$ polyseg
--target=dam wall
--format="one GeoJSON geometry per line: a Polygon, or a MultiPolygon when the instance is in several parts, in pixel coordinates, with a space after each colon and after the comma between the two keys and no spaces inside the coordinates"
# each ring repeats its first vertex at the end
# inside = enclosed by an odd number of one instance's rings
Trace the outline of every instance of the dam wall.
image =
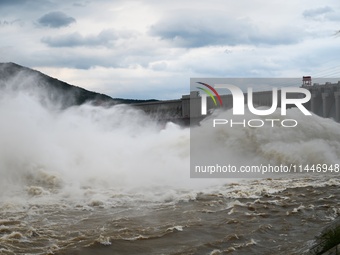
{"type": "Polygon", "coordinates": [[[311,93],[311,101],[306,104],[306,108],[313,113],[325,118],[331,118],[340,123],[340,81],[337,83],[327,83],[322,85],[316,84],[312,86],[302,86],[303,88],[308,89],[311,93]]]}
{"type": "MultiPolygon", "coordinates": [[[[181,99],[173,100],[156,101],[152,102],[133,104],[133,106],[143,110],[148,114],[159,120],[172,121],[187,124],[194,119],[201,120],[206,116],[201,114],[201,97],[198,91],[193,91],[188,95],[183,95],[181,99]]],[[[340,81],[337,83],[331,83],[308,85],[302,85],[301,87],[311,91],[311,100],[303,105],[311,112],[325,118],[331,118],[340,123],[340,81]]],[[[273,103],[273,98],[272,91],[262,91],[258,92],[253,92],[253,106],[266,106],[271,107],[273,103]]],[[[221,95],[221,97],[223,104],[222,109],[231,109],[233,106],[233,98],[231,94],[221,95]]],[[[207,96],[207,112],[211,111],[216,108],[215,104],[211,98],[207,96]]],[[[288,93],[286,98],[300,98],[304,96],[302,93],[288,93]]],[[[281,91],[278,89],[278,107],[281,107],[281,91]]],[[[244,92],[244,103],[247,104],[248,95],[244,92]]],[[[287,108],[293,107],[296,105],[287,105],[287,108]]]]}

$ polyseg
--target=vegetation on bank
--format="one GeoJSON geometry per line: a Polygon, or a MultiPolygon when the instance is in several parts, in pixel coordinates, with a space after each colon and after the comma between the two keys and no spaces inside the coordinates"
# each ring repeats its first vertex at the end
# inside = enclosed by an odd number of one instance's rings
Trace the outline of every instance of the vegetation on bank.
{"type": "Polygon", "coordinates": [[[340,221],[339,221],[332,226],[323,231],[316,239],[316,245],[312,247],[311,252],[312,250],[312,254],[317,255],[327,254],[329,253],[325,253],[333,248],[335,249],[333,254],[340,254],[340,251],[338,251],[337,247],[340,243],[340,221]]]}

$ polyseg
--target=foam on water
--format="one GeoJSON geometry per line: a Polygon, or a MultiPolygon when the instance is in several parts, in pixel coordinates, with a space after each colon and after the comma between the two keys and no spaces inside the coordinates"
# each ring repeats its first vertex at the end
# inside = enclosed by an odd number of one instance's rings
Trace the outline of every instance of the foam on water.
{"type": "MultiPolygon", "coordinates": [[[[283,127],[276,123],[273,128],[269,123],[260,128],[244,127],[241,125],[234,125],[231,129],[230,125],[218,125],[212,129],[212,121],[207,118],[198,129],[193,131],[200,134],[199,141],[195,141],[195,145],[199,148],[209,147],[212,155],[219,158],[224,157],[228,158],[228,163],[235,165],[256,165],[269,163],[273,165],[282,164],[334,164],[339,163],[340,155],[340,125],[333,120],[322,118],[315,115],[311,116],[304,116],[297,107],[287,110],[287,116],[281,116],[279,109],[270,116],[255,116],[256,119],[273,119],[281,120],[286,119],[293,119],[298,121],[298,126],[291,128],[283,127]]],[[[243,117],[233,116],[232,111],[216,111],[210,118],[218,119],[235,120],[239,122],[243,119],[247,121],[254,118],[249,111],[243,117]]]]}
{"type": "Polygon", "coordinates": [[[1,121],[0,136],[0,170],[1,178],[0,190],[2,200],[6,199],[9,193],[26,194],[33,198],[57,195],[66,198],[80,198],[86,196],[101,199],[95,190],[111,189],[116,191],[110,195],[116,195],[127,190],[138,193],[142,188],[144,194],[157,195],[157,191],[167,185],[184,187],[188,178],[189,136],[189,131],[169,123],[164,129],[149,119],[142,112],[123,106],[108,108],[96,107],[89,105],[85,105],[62,111],[45,108],[33,98],[23,93],[18,93],[15,97],[2,95],[0,102],[0,117],[1,121]]]}

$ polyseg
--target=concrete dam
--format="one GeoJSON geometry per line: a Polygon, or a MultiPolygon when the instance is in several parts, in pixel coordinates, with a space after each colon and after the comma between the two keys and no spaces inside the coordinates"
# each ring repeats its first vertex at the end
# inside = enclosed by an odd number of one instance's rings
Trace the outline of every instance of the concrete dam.
{"type": "MultiPolygon", "coordinates": [[[[152,102],[133,104],[133,106],[141,109],[159,121],[170,121],[184,125],[188,125],[192,122],[198,122],[207,116],[201,115],[201,97],[199,91],[191,91],[189,95],[183,95],[181,99],[173,100],[156,101],[152,102]]],[[[304,104],[305,108],[312,113],[325,118],[331,118],[340,123],[340,80],[336,83],[327,82],[324,84],[319,84],[315,83],[312,85],[308,78],[304,78],[303,83],[300,87],[309,90],[311,94],[311,98],[308,102],[304,104]]],[[[272,91],[267,91],[253,92],[253,106],[272,106],[272,91]]],[[[231,94],[221,95],[224,109],[231,109],[233,106],[233,98],[231,94]]],[[[208,111],[216,108],[212,99],[208,96],[207,101],[207,109],[208,111]]],[[[288,93],[286,97],[291,99],[304,97],[304,95],[300,93],[288,93]]],[[[278,107],[281,107],[281,90],[278,90],[278,107]]],[[[244,93],[244,103],[247,104],[247,93],[244,93]]],[[[296,105],[287,105],[287,108],[293,107],[296,105]]]]}

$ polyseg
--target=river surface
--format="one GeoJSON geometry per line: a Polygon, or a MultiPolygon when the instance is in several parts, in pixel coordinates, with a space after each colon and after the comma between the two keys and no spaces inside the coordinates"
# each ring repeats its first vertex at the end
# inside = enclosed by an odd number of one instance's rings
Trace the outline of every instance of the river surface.
{"type": "MultiPolygon", "coordinates": [[[[193,193],[177,190],[168,201],[151,202],[140,196],[117,194],[108,190],[105,194],[111,197],[104,202],[92,200],[85,204],[73,204],[65,199],[56,204],[52,202],[46,204],[30,203],[20,209],[12,207],[11,203],[2,204],[0,218],[0,254],[227,254],[305,254],[312,245],[312,241],[322,228],[334,220],[340,213],[339,202],[340,193],[338,177],[326,178],[319,176],[306,177],[291,179],[265,179],[231,183],[217,187],[215,190],[193,193]]],[[[91,194],[91,188],[85,191],[91,194]]]]}

